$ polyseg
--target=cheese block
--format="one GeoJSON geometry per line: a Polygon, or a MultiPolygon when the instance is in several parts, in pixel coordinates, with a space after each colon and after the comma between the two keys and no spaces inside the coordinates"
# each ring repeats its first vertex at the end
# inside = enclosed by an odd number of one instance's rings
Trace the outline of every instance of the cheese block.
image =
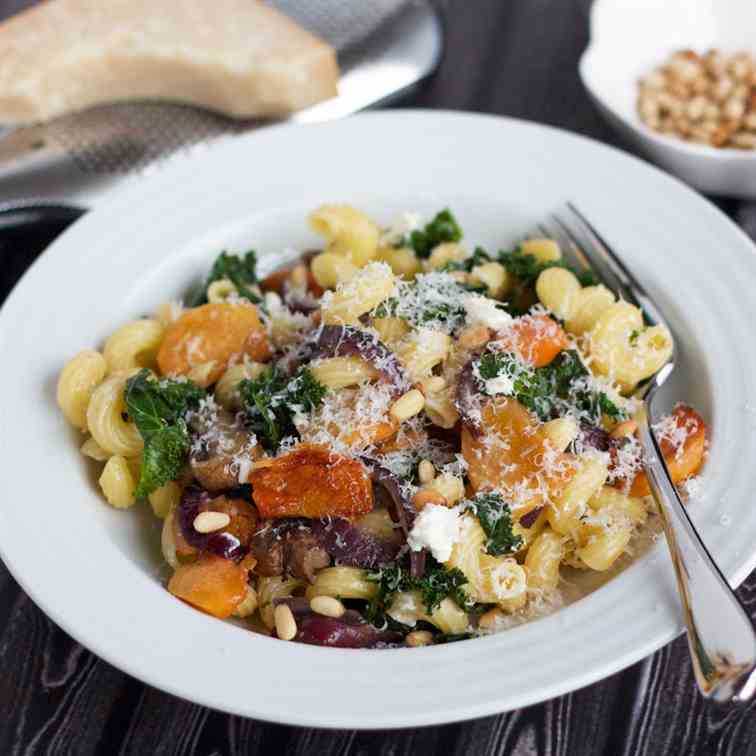
{"type": "Polygon", "coordinates": [[[166,100],[209,108],[235,118],[283,115],[335,96],[339,70],[334,49],[277,11],[256,0],[48,0],[0,23],[0,125],[45,121],[68,112],[98,104],[136,100],[166,100]]]}

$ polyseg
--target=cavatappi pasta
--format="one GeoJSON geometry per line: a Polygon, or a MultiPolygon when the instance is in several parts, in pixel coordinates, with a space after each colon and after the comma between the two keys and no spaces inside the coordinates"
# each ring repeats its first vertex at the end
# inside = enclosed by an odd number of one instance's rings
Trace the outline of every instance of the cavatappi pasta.
{"type": "MultiPolygon", "coordinates": [[[[607,573],[629,562],[636,540],[653,519],[636,431],[634,389],[669,360],[673,341],[663,326],[647,327],[641,312],[565,264],[555,239],[527,239],[510,251],[495,253],[466,245],[455,217],[446,209],[424,223],[410,213],[386,228],[354,207],[334,204],[313,211],[308,224],[323,240],[321,249],[307,252],[292,267],[258,278],[256,253],[220,254],[203,286],[184,301],[158,305],[155,317],[130,321],[115,330],[98,351],[79,352],[61,371],[56,397],[63,415],[81,434],[80,451],[98,470],[97,481],[106,502],[118,509],[147,505],[162,524],[161,551],[172,572],[167,588],[175,597],[217,618],[232,618],[285,640],[346,647],[413,646],[470,637],[538,617],[561,605],[565,586],[589,572],[607,573]]],[[[680,405],[653,425],[675,483],[697,474],[706,450],[706,424],[691,407],[680,405]]]]}

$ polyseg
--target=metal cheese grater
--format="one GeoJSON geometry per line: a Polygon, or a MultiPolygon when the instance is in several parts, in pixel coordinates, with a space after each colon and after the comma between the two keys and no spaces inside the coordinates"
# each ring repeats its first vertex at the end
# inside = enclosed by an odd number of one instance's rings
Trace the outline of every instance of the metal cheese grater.
{"type": "MultiPolygon", "coordinates": [[[[14,128],[0,132],[0,209],[17,206],[64,204],[92,207],[106,197],[116,186],[140,180],[165,164],[170,158],[214,141],[268,125],[262,121],[239,121],[193,107],[161,103],[127,103],[101,106],[65,116],[43,125],[14,128]]],[[[365,2],[346,2],[342,0],[270,0],[274,6],[337,48],[342,73],[337,97],[292,115],[288,122],[314,122],[342,117],[394,97],[432,72],[439,60],[442,44],[440,23],[429,3],[424,0],[369,0],[365,2]]]]}

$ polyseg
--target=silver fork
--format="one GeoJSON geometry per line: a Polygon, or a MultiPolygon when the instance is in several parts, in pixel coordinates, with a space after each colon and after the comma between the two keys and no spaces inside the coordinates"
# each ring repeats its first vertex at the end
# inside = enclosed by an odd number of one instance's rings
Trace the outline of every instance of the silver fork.
{"type": "MultiPolygon", "coordinates": [[[[695,676],[701,693],[719,702],[747,702],[756,690],[756,631],[738,599],[710,555],[691,520],[668,473],[659,445],[650,424],[651,406],[658,391],[673,371],[675,364],[674,348],[670,359],[651,377],[641,390],[642,409],[639,413],[638,428],[644,458],[643,467],[662,522],[675,571],[695,676]]],[[[648,324],[669,326],[659,307],[581,212],[569,202],[566,218],[555,214],[551,217],[558,230],[545,228],[549,236],[566,243],[566,251],[583,269],[592,269],[608,288],[627,302],[641,308],[648,324]]]]}

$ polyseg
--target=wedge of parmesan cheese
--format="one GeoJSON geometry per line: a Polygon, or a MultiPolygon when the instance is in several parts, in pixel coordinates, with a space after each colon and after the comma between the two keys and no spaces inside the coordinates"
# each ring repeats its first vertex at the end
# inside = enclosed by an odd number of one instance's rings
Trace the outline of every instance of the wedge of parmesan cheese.
{"type": "Polygon", "coordinates": [[[237,118],[284,115],[336,95],[338,68],[334,49],[277,11],[256,0],[47,0],[0,24],[0,123],[10,124],[45,121],[66,113],[99,104],[137,100],[164,100],[207,108],[237,118]]]}

